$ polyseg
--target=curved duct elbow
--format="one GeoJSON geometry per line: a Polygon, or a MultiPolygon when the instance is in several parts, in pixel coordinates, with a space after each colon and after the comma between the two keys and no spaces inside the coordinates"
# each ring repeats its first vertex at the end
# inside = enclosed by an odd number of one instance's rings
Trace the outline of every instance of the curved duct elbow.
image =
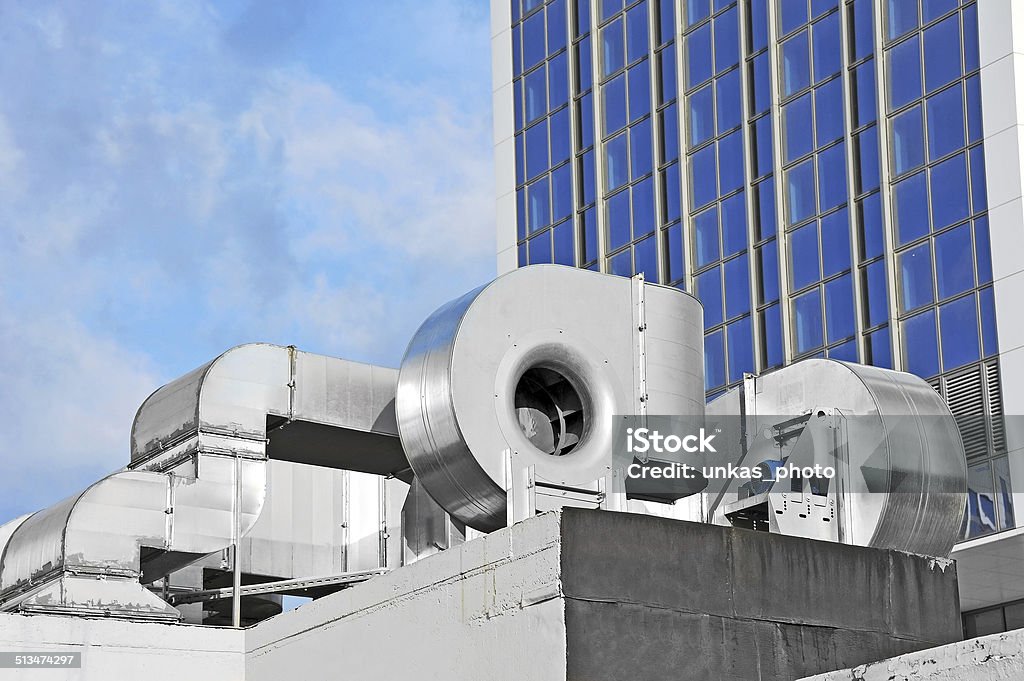
{"type": "Polygon", "coordinates": [[[142,586],[203,556],[235,544],[255,523],[264,504],[270,429],[279,427],[284,434],[293,424],[296,435],[281,436],[278,448],[283,457],[301,461],[302,451],[296,452],[296,441],[316,456],[342,450],[350,440],[376,443],[376,456],[365,468],[403,469],[406,465],[399,449],[392,405],[397,372],[266,344],[251,344],[233,348],[207,364],[157,390],[140,406],[132,428],[131,464],[63,502],[28,517],[11,530],[0,557],[0,609],[90,612],[119,616],[178,619],[177,612],[142,586]],[[364,397],[356,406],[334,399],[333,390],[364,397]]]}

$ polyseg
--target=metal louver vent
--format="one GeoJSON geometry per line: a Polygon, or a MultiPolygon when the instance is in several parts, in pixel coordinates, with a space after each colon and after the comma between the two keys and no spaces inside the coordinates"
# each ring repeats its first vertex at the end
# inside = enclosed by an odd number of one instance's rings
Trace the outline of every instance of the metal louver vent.
{"type": "Polygon", "coordinates": [[[984,365],[987,401],[987,412],[990,417],[993,453],[1002,453],[1006,451],[1006,445],[1005,426],[1003,418],[1003,409],[1001,395],[1001,382],[998,362],[993,361],[984,365]]]}
{"type": "Polygon", "coordinates": [[[945,399],[957,421],[968,460],[976,459],[987,456],[989,451],[985,413],[985,397],[980,366],[974,366],[966,372],[944,378],[945,399]]]}

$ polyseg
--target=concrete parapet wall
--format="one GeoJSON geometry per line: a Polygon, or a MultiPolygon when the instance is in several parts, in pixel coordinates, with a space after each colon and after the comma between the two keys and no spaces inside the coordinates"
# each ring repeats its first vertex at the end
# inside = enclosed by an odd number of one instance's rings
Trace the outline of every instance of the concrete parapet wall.
{"type": "Polygon", "coordinates": [[[895,679],[909,679],[915,681],[1017,681],[1024,678],[1024,629],[959,642],[940,647],[908,654],[885,660],[848,669],[808,677],[803,681],[891,681],[895,679]]]}

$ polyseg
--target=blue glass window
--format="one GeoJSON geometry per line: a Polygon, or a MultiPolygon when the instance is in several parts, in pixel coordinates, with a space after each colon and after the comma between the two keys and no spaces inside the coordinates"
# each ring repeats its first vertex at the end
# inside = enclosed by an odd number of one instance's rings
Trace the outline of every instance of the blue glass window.
{"type": "Polygon", "coordinates": [[[959,0],[923,0],[923,22],[927,23],[939,17],[957,7],[959,0]]]}
{"type": "Polygon", "coordinates": [[[715,72],[719,73],[737,64],[739,59],[739,36],[738,31],[737,8],[734,7],[714,18],[714,27],[715,72]]]}
{"type": "Polygon", "coordinates": [[[695,247],[696,264],[698,268],[716,261],[720,259],[719,231],[718,214],[717,206],[714,206],[694,217],[695,247]]]}
{"type": "Polygon", "coordinates": [[[692,172],[690,176],[692,188],[692,202],[694,207],[700,207],[714,200],[718,195],[716,187],[717,167],[715,155],[715,146],[711,145],[695,153],[691,158],[691,166],[692,172]]]}
{"type": "Polygon", "coordinates": [[[632,196],[633,230],[633,238],[638,239],[654,231],[655,227],[654,209],[655,211],[653,178],[645,178],[631,188],[632,196]]]}
{"type": "Polygon", "coordinates": [[[978,69],[980,60],[978,39],[977,4],[972,4],[964,8],[962,15],[963,17],[963,47],[965,67],[965,73],[969,73],[978,69]]]}
{"type": "Polygon", "coordinates": [[[552,263],[552,256],[551,231],[545,231],[531,238],[528,242],[529,260],[530,264],[552,263]]]}
{"type": "Polygon", "coordinates": [[[835,8],[838,4],[838,0],[811,0],[811,19],[816,18],[828,11],[835,8]]]}
{"type": "Polygon", "coordinates": [[[650,173],[653,168],[651,131],[650,126],[650,119],[646,119],[629,129],[630,143],[631,178],[636,179],[650,173]]]}
{"type": "Polygon", "coordinates": [[[551,116],[550,121],[551,165],[554,166],[569,159],[571,151],[570,136],[571,135],[568,108],[564,108],[551,116]]]}
{"type": "Polygon", "coordinates": [[[597,221],[595,208],[592,207],[583,213],[583,235],[584,241],[582,250],[586,261],[590,262],[597,259],[599,242],[597,232],[597,221]]]}
{"type": "Polygon", "coordinates": [[[590,29],[591,20],[590,15],[590,2],[575,2],[576,10],[576,35],[578,36],[588,32],[590,29]]]}
{"type": "Polygon", "coordinates": [[[681,205],[679,164],[675,163],[667,167],[662,174],[663,190],[665,198],[665,203],[663,208],[664,216],[664,222],[668,223],[673,221],[679,219],[681,212],[681,205]]]}
{"type": "MultiPolygon", "coordinates": [[[[789,96],[807,87],[810,83],[809,52],[807,30],[783,43],[782,50],[783,85],[784,96],[789,96]]],[[[783,3],[789,5],[799,3],[783,3]]]]}
{"type": "Polygon", "coordinates": [[[808,153],[812,150],[813,140],[808,133],[813,126],[811,93],[809,93],[787,104],[783,109],[783,117],[785,132],[785,158],[787,162],[797,159],[808,153]]]}
{"type": "Polygon", "coordinates": [[[859,222],[861,251],[862,259],[867,260],[882,255],[885,247],[882,218],[882,211],[880,194],[873,194],[859,203],[859,222]]]}
{"type": "Polygon", "coordinates": [[[776,205],[773,178],[770,177],[754,187],[754,200],[758,218],[756,228],[757,238],[762,239],[774,235],[776,231],[776,205]]]}
{"type": "Polygon", "coordinates": [[[724,194],[742,187],[744,182],[743,151],[742,131],[736,131],[718,141],[719,153],[719,176],[720,192],[724,194]]]}
{"type": "Polygon", "coordinates": [[[974,276],[970,224],[965,224],[936,236],[935,243],[936,270],[939,298],[944,299],[957,295],[974,287],[974,276]]]}
{"type": "Polygon", "coordinates": [[[721,203],[721,215],[723,250],[723,256],[726,257],[745,249],[747,245],[747,237],[746,206],[743,191],[728,198],[721,203]]]}
{"type": "Polygon", "coordinates": [[[566,53],[562,53],[551,59],[548,64],[549,78],[549,108],[553,110],[565,104],[568,100],[568,78],[566,53]]]}
{"type": "Polygon", "coordinates": [[[966,80],[967,92],[967,116],[968,138],[969,142],[973,143],[981,140],[983,135],[980,82],[979,76],[974,76],[966,80]]]}
{"type": "Polygon", "coordinates": [[[528,257],[527,245],[525,242],[520,244],[517,249],[517,261],[519,267],[527,266],[529,264],[528,257]]]}
{"type": "Polygon", "coordinates": [[[966,218],[969,214],[966,155],[960,154],[949,159],[932,168],[930,173],[933,227],[937,230],[966,218]]]}
{"type": "Polygon", "coordinates": [[[719,266],[699,275],[695,279],[696,295],[703,305],[704,311],[704,324],[706,330],[722,323],[722,305],[721,274],[719,266]]]}
{"type": "Polygon", "coordinates": [[[601,19],[603,20],[607,19],[620,11],[624,5],[623,0],[601,0],[601,19]]]}
{"type": "Polygon", "coordinates": [[[752,101],[753,115],[769,110],[771,106],[771,88],[770,65],[767,53],[763,53],[754,58],[751,65],[751,85],[753,93],[752,101]]]}
{"type": "Polygon", "coordinates": [[[924,31],[924,54],[926,91],[930,93],[961,76],[961,53],[958,47],[960,43],[960,32],[959,17],[953,15],[924,31]]]}
{"type": "Polygon", "coordinates": [[[661,151],[660,162],[665,163],[677,159],[679,154],[679,134],[677,112],[677,105],[674,103],[664,109],[659,115],[659,119],[661,123],[660,131],[661,137],[661,151]]]}
{"type": "Polygon", "coordinates": [[[569,266],[575,266],[574,241],[571,221],[567,221],[553,228],[553,233],[554,249],[553,260],[555,263],[569,266]]]}
{"type": "Polygon", "coordinates": [[[726,318],[730,319],[750,311],[750,285],[748,261],[747,253],[725,262],[724,266],[725,278],[725,289],[726,318]]]}
{"type": "Polygon", "coordinates": [[[581,206],[585,206],[594,202],[596,193],[596,177],[594,161],[594,152],[592,150],[583,154],[580,161],[582,182],[580,188],[581,206]]]}
{"type": "Polygon", "coordinates": [[[811,223],[792,232],[790,236],[790,255],[791,285],[793,290],[798,290],[820,280],[820,267],[819,260],[817,223],[811,223]]]}
{"type": "Polygon", "coordinates": [[[924,133],[921,106],[916,106],[892,119],[893,165],[893,173],[898,176],[915,168],[925,163],[924,140],[924,133]]]}
{"type": "Polygon", "coordinates": [[[551,176],[552,190],[552,206],[553,222],[557,222],[572,215],[572,182],[571,165],[567,164],[553,171],[551,176]]]}
{"type": "Polygon", "coordinates": [[[749,19],[751,26],[751,49],[755,52],[766,47],[768,43],[768,0],[751,0],[749,11],[749,19]]]}
{"type": "Polygon", "coordinates": [[[623,26],[623,22],[620,18],[605,26],[601,31],[602,55],[602,75],[608,76],[622,68],[625,64],[623,26]]]}
{"type": "Polygon", "coordinates": [[[850,362],[858,362],[856,341],[851,340],[841,345],[828,349],[828,357],[833,359],[850,362]]]}
{"type": "Polygon", "coordinates": [[[515,154],[516,184],[521,185],[525,180],[525,135],[521,133],[515,136],[515,144],[516,150],[515,154]]]}
{"type": "Polygon", "coordinates": [[[526,203],[526,197],[525,188],[521,188],[516,191],[517,237],[520,241],[526,237],[526,222],[527,218],[526,203]]]}
{"type": "Polygon", "coordinates": [[[965,146],[965,127],[962,86],[958,84],[927,99],[928,133],[929,154],[931,159],[937,159],[965,146]]]}
{"type": "Polygon", "coordinates": [[[710,3],[706,0],[694,0],[684,3],[686,6],[686,26],[692,26],[710,15],[710,3]]]}
{"type": "Polygon", "coordinates": [[[545,115],[548,109],[546,94],[547,86],[545,69],[542,67],[527,75],[524,80],[525,94],[526,124],[530,123],[545,115]]]}
{"type": "Polygon", "coordinates": [[[902,323],[902,327],[904,342],[904,353],[907,368],[910,372],[923,377],[931,377],[939,372],[938,352],[934,308],[921,314],[909,318],[902,323]]]}
{"type": "Polygon", "coordinates": [[[819,289],[814,289],[794,299],[793,306],[796,347],[796,352],[800,354],[816,349],[823,344],[822,314],[819,289]]]}
{"type": "Polygon", "coordinates": [[[807,3],[799,0],[797,1],[783,2],[779,3],[781,11],[781,18],[782,34],[785,35],[808,21],[807,3]]]}
{"type": "Polygon", "coordinates": [[[773,167],[772,129],[770,116],[764,116],[755,122],[751,129],[755,151],[753,158],[753,171],[755,178],[771,172],[773,167]]]}
{"type": "Polygon", "coordinates": [[[566,41],[567,26],[565,0],[553,0],[546,9],[547,13],[548,33],[547,37],[548,43],[548,53],[552,54],[565,47],[566,41]]]}
{"type": "Polygon", "coordinates": [[[852,15],[853,25],[850,35],[852,41],[851,48],[852,59],[857,60],[872,54],[874,50],[874,38],[872,18],[872,0],[855,0],[853,4],[853,11],[852,15]]]}
{"type": "Polygon", "coordinates": [[[815,89],[815,112],[817,145],[822,146],[843,136],[844,123],[842,80],[837,78],[815,89]]]}
{"type": "Polygon", "coordinates": [[[788,218],[790,224],[795,224],[815,214],[815,180],[813,159],[809,159],[789,170],[787,174],[788,206],[788,218]]]}
{"type": "Polygon", "coordinates": [[[622,276],[631,276],[633,272],[630,249],[627,249],[609,258],[609,270],[611,274],[622,276]]]}
{"type": "Polygon", "coordinates": [[[615,250],[631,241],[630,216],[630,191],[622,191],[608,198],[607,203],[609,250],[615,250]]]}
{"type": "Polygon", "coordinates": [[[875,80],[875,65],[873,60],[858,66],[853,73],[852,86],[853,92],[852,96],[855,103],[853,114],[855,128],[875,121],[877,116],[877,104],[875,80]]]}
{"type": "Polygon", "coordinates": [[[877,126],[872,126],[856,136],[857,160],[856,190],[858,194],[877,189],[880,182],[879,176],[880,168],[877,133],[877,126]]]}
{"type": "Polygon", "coordinates": [[[528,70],[544,59],[547,53],[545,41],[545,31],[544,12],[539,12],[525,20],[522,25],[524,71],[528,70]]]}
{"type": "Polygon", "coordinates": [[[577,46],[577,92],[581,93],[589,89],[592,85],[592,67],[591,40],[589,35],[581,40],[577,46]]]}
{"type": "Polygon", "coordinates": [[[674,12],[675,4],[674,0],[660,0],[659,5],[659,24],[658,28],[659,44],[663,44],[673,39],[675,28],[675,17],[674,12]]]}
{"type": "Polygon", "coordinates": [[[983,351],[985,358],[997,354],[998,350],[997,334],[995,316],[993,290],[992,288],[984,288],[979,293],[981,320],[981,324],[983,343],[983,351]]]}
{"type": "Polygon", "coordinates": [[[783,360],[782,345],[782,331],[780,305],[774,305],[765,309],[761,314],[764,354],[763,358],[766,369],[780,365],[783,360]]]}
{"type": "Polygon", "coordinates": [[[943,370],[948,371],[980,359],[980,346],[975,298],[973,294],[940,306],[939,315],[942,344],[942,362],[943,370]]]}
{"type": "Polygon", "coordinates": [[[689,117],[689,139],[691,145],[697,146],[714,135],[714,111],[713,86],[710,84],[695,92],[688,99],[689,117]]]}
{"type": "Polygon", "coordinates": [[[711,57],[712,53],[711,36],[711,25],[705,25],[687,36],[686,41],[687,84],[691,87],[703,82],[712,76],[712,68],[711,57]]]}
{"type": "Polygon", "coordinates": [[[704,337],[704,361],[705,389],[709,390],[725,384],[725,362],[723,336],[722,330],[704,337]]]}
{"type": "Polygon", "coordinates": [[[659,104],[663,104],[675,98],[676,94],[676,69],[674,53],[675,52],[674,45],[670,45],[659,52],[659,67],[660,71],[659,90],[659,104]]]}
{"type": "Polygon", "coordinates": [[[825,284],[825,308],[827,340],[829,344],[852,336],[855,331],[855,319],[852,278],[849,273],[825,284]]]}
{"type": "Polygon", "coordinates": [[[889,52],[890,68],[890,109],[895,110],[921,96],[921,70],[919,50],[919,36],[915,35],[910,39],[903,42],[893,48],[889,52]]]}
{"type": "Polygon", "coordinates": [[[839,21],[840,13],[834,13],[816,23],[812,26],[814,81],[818,82],[840,71],[842,60],[839,21]]]}
{"type": "Polygon", "coordinates": [[[650,75],[647,60],[630,68],[628,72],[629,108],[629,120],[632,122],[650,113],[650,75]]]}
{"type": "Polygon", "coordinates": [[[744,373],[750,373],[754,371],[751,323],[751,318],[748,316],[729,325],[727,329],[728,363],[729,379],[730,383],[741,380],[744,373]]]}
{"type": "Polygon", "coordinates": [[[918,26],[918,0],[888,0],[887,14],[888,20],[888,37],[893,40],[918,26]]]}
{"type": "Polygon", "coordinates": [[[847,200],[846,166],[845,143],[840,143],[818,154],[818,180],[820,204],[819,209],[824,211],[839,205],[847,200]]]}
{"type": "Polygon", "coordinates": [[[657,268],[656,245],[654,237],[650,237],[639,242],[633,247],[635,266],[635,274],[643,273],[647,281],[654,283],[659,281],[657,268]]]}
{"type": "Polygon", "coordinates": [[[822,218],[820,222],[822,263],[822,275],[827,277],[849,269],[851,265],[850,235],[847,209],[843,208],[822,218]]]}
{"type": "Polygon", "coordinates": [[[644,2],[626,12],[627,42],[626,47],[627,63],[631,63],[647,54],[649,48],[648,37],[648,12],[647,3],[644,2]]]}
{"type": "Polygon", "coordinates": [[[977,273],[979,285],[991,282],[993,277],[992,270],[988,216],[982,216],[974,221],[977,273]]]}
{"type": "Polygon", "coordinates": [[[629,176],[629,171],[626,134],[622,134],[606,142],[605,154],[606,180],[606,190],[611,191],[628,182],[629,176]]]}
{"type": "Polygon", "coordinates": [[[866,352],[867,354],[866,363],[882,368],[892,368],[892,360],[890,340],[889,327],[887,326],[873,332],[866,337],[866,352]]]}
{"type": "Polygon", "coordinates": [[[899,255],[900,285],[902,310],[909,311],[933,302],[934,298],[932,276],[931,249],[930,244],[924,243],[899,255]]]}
{"type": "Polygon", "coordinates": [[[604,134],[606,135],[620,129],[626,125],[627,121],[626,78],[625,74],[621,74],[605,84],[601,90],[604,102],[604,134]]]}
{"type": "Polygon", "coordinates": [[[873,327],[885,322],[888,317],[888,303],[886,274],[884,261],[880,260],[867,266],[864,271],[863,291],[865,299],[865,323],[867,327],[873,327]]]}
{"type": "Polygon", "coordinates": [[[972,213],[976,213],[981,212],[987,209],[987,184],[985,172],[984,152],[982,146],[977,146],[969,150],[971,181],[972,207],[972,213]]]}
{"type": "Polygon", "coordinates": [[[513,70],[513,76],[519,76],[522,72],[522,57],[521,34],[521,25],[515,25],[512,29],[512,48],[513,70]]]}
{"type": "Polygon", "coordinates": [[[580,127],[579,132],[580,148],[585,149],[594,144],[593,101],[593,93],[588,93],[579,99],[579,123],[580,127]]]}
{"type": "Polygon", "coordinates": [[[667,268],[666,281],[670,283],[681,280],[685,274],[683,257],[684,257],[681,225],[677,224],[667,229],[666,236],[667,268]]]}
{"type": "Polygon", "coordinates": [[[895,208],[898,238],[900,244],[907,243],[929,232],[927,190],[925,173],[921,172],[894,185],[895,208]]]}
{"type": "Polygon", "coordinates": [[[776,242],[772,241],[757,249],[758,271],[759,275],[758,284],[758,296],[759,304],[764,304],[777,300],[779,296],[778,252],[776,242]]]}
{"type": "Polygon", "coordinates": [[[548,126],[545,120],[527,130],[525,134],[526,158],[526,169],[528,178],[532,178],[549,168],[548,147],[548,126]]]}
{"type": "Polygon", "coordinates": [[[717,105],[717,114],[718,118],[717,125],[719,134],[739,126],[742,115],[742,105],[740,81],[740,71],[736,69],[718,78],[715,82],[717,105]]]}

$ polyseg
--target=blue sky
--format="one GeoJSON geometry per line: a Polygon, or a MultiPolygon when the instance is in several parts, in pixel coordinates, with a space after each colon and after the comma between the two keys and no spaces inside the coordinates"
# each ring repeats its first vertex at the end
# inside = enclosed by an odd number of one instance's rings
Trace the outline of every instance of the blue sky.
{"type": "Polygon", "coordinates": [[[0,3],[0,93],[0,344],[0,405],[6,414],[0,436],[0,522],[51,504],[127,463],[129,429],[137,406],[151,391],[237,343],[260,340],[395,367],[413,330],[432,309],[495,275],[488,4],[476,0],[389,0],[385,2],[157,2],[55,3],[35,1],[0,3]]]}

